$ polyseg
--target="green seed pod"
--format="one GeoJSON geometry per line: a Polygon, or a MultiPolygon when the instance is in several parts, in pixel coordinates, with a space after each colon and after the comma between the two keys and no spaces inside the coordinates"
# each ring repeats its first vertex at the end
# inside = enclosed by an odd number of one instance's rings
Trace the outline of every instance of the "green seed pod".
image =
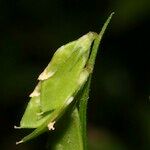
{"type": "Polygon", "coordinates": [[[31,99],[30,100],[23,116],[20,123],[20,128],[35,128],[37,129],[18,143],[24,142],[40,134],[48,129],[50,130],[54,130],[54,125],[58,118],[64,113],[66,109],[73,100],[77,93],[86,81],[91,71],[86,65],[89,57],[92,43],[98,34],[90,32],[77,40],[60,47],[55,53],[52,59],[44,71],[40,75],[38,78],[39,82],[34,91],[30,95],[31,99]]]}
{"type": "MultiPolygon", "coordinates": [[[[94,66],[98,48],[102,37],[109,22],[111,18],[114,13],[112,13],[107,20],[104,25],[99,35],[95,34],[97,33],[90,32],[78,39],[65,45],[60,47],[55,53],[52,59],[44,71],[40,75],[38,78],[39,82],[34,91],[30,95],[31,98],[28,104],[20,123],[20,127],[14,127],[17,128],[36,128],[33,132],[25,137],[20,141],[15,144],[18,144],[27,141],[39,135],[48,130],[55,130],[54,125],[58,120],[66,111],[68,107],[73,106],[70,104],[76,104],[75,98],[77,94],[85,84],[89,76],[92,72],[94,66]],[[94,43],[92,47],[91,46],[94,40],[94,43]]],[[[66,136],[60,143],[64,141],[68,136],[73,131],[74,136],[80,139],[80,135],[75,135],[76,130],[80,131],[80,121],[82,122],[81,127],[83,132],[85,126],[86,110],[86,106],[89,88],[87,85],[85,92],[87,92],[81,99],[79,109],[79,113],[76,105],[72,115],[75,116],[73,121],[77,120],[76,124],[71,124],[66,136]]],[[[91,75],[89,79],[88,86],[90,82],[91,75]]],[[[86,138],[84,133],[82,138],[86,138]]],[[[69,148],[71,146],[68,144],[69,148]]]]}

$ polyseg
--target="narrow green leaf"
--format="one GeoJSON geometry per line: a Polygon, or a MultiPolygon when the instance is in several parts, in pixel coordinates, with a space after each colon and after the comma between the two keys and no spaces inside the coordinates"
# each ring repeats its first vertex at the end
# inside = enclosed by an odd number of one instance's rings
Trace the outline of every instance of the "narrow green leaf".
{"type": "Polygon", "coordinates": [[[97,55],[98,50],[101,40],[108,25],[111,19],[114,14],[114,12],[112,12],[104,24],[101,30],[101,31],[97,37],[94,42],[94,45],[93,45],[91,54],[87,64],[88,64],[91,69],[91,66],[93,66],[92,70],[93,69],[94,69],[95,60],[97,55]]]}

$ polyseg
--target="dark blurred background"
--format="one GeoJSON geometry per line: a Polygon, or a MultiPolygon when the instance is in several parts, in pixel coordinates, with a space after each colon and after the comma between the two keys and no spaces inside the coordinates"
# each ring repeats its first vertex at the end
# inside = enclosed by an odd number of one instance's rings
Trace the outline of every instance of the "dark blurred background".
{"type": "Polygon", "coordinates": [[[29,99],[28,96],[36,85],[38,76],[49,62],[56,49],[62,45],[68,42],[76,39],[90,31],[99,32],[103,24],[111,12],[115,10],[115,14],[109,26],[101,44],[97,59],[93,77],[89,102],[88,109],[88,126],[89,144],[90,150],[150,150],[150,102],[149,98],[150,92],[150,72],[149,61],[150,57],[149,52],[150,48],[150,1],[148,0],[94,0],[17,0],[0,0],[0,56],[1,84],[0,89],[1,93],[0,108],[0,150],[43,150],[46,142],[46,136],[43,135],[36,139],[28,143],[17,146],[15,144],[24,134],[25,130],[14,130],[12,126],[18,125],[24,111],[26,105],[29,99]]]}

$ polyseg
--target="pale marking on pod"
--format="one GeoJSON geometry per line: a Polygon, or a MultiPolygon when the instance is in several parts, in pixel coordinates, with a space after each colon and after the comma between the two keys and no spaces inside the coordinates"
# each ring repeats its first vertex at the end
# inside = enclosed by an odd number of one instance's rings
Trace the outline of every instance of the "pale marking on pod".
{"type": "Polygon", "coordinates": [[[36,90],[35,90],[28,96],[31,97],[35,97],[40,96],[40,92],[36,90]]]}
{"type": "Polygon", "coordinates": [[[43,70],[45,71],[43,72],[39,75],[38,80],[45,80],[53,76],[55,72],[52,72],[52,71],[48,73],[47,74],[47,70],[43,70]]]}
{"type": "Polygon", "coordinates": [[[38,117],[39,116],[40,116],[44,114],[44,112],[39,112],[41,113],[36,113],[38,117]]]}
{"type": "Polygon", "coordinates": [[[79,79],[78,80],[78,84],[81,85],[85,82],[89,74],[90,73],[86,70],[83,70],[80,75],[79,79]]]}
{"type": "Polygon", "coordinates": [[[50,122],[47,127],[48,127],[48,130],[55,130],[54,123],[55,125],[55,121],[51,122],[50,122]]]}
{"type": "Polygon", "coordinates": [[[66,104],[68,105],[73,101],[74,97],[72,95],[69,99],[68,97],[66,104]]]}
{"type": "Polygon", "coordinates": [[[30,97],[35,97],[40,96],[40,88],[39,83],[34,90],[29,96],[30,97]]]}
{"type": "Polygon", "coordinates": [[[16,146],[17,145],[21,143],[23,143],[23,140],[22,140],[18,142],[16,142],[16,146]]]}
{"type": "Polygon", "coordinates": [[[21,129],[21,127],[14,125],[14,129],[21,129]]]}

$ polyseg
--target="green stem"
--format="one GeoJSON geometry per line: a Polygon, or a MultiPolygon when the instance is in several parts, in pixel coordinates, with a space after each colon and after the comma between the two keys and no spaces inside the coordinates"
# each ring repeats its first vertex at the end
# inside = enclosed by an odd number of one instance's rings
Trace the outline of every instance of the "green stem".
{"type": "Polygon", "coordinates": [[[84,150],[88,149],[87,148],[87,133],[86,129],[87,117],[86,112],[87,114],[87,104],[89,96],[90,87],[91,81],[91,74],[90,76],[87,82],[86,82],[84,87],[83,88],[82,94],[79,105],[79,112],[81,127],[82,136],[83,146],[84,150]]]}
{"type": "Polygon", "coordinates": [[[87,104],[89,96],[90,86],[92,75],[92,74],[94,67],[97,54],[100,43],[106,29],[114,13],[115,12],[113,12],[106,21],[103,26],[101,32],[97,36],[95,40],[92,48],[91,53],[89,60],[87,64],[87,68],[90,69],[91,73],[89,78],[87,82],[84,87],[83,91],[79,105],[79,113],[81,124],[82,135],[83,141],[84,150],[87,150],[87,134],[86,130],[87,126],[86,128],[87,117],[86,119],[87,113],[87,104]]]}

